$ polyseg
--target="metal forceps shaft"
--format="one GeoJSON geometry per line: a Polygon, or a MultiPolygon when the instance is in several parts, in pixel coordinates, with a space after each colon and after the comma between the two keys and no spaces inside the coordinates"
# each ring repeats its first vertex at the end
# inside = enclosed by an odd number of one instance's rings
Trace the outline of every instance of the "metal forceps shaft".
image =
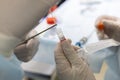
{"type": "Polygon", "coordinates": [[[30,37],[27,39],[23,41],[18,44],[19,45],[26,43],[31,39],[32,39],[37,36],[41,34],[54,27],[58,25],[56,24],[55,24],[50,27],[42,31],[37,34],[33,35],[35,36],[30,37]]]}

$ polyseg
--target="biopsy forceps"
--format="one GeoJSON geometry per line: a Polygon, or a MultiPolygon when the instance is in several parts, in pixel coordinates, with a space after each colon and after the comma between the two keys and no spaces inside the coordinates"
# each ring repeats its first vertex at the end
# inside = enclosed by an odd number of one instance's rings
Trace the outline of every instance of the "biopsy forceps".
{"type": "Polygon", "coordinates": [[[37,36],[49,30],[50,29],[51,29],[56,26],[58,25],[56,24],[53,25],[49,27],[50,28],[45,29],[42,31],[32,36],[25,40],[21,42],[16,46],[18,46],[22,44],[26,43],[31,39],[32,39],[37,36]]]}

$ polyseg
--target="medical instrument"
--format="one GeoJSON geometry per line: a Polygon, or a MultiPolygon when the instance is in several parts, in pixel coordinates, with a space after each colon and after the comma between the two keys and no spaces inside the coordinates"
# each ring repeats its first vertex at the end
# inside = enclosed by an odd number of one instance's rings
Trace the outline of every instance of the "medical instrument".
{"type": "Polygon", "coordinates": [[[104,28],[103,22],[99,22],[97,26],[98,30],[102,31],[104,28]]]}
{"type": "Polygon", "coordinates": [[[59,38],[61,42],[65,40],[66,40],[66,39],[63,33],[61,28],[56,28],[56,31],[59,38]]]}
{"type": "Polygon", "coordinates": [[[55,24],[56,22],[56,18],[54,17],[50,17],[45,20],[47,20],[47,24],[55,24]]]}
{"type": "Polygon", "coordinates": [[[57,9],[57,5],[55,5],[49,9],[49,13],[51,16],[52,17],[48,17],[46,18],[47,24],[56,24],[57,19],[56,18],[55,16],[54,18],[53,12],[57,9]]]}
{"type": "Polygon", "coordinates": [[[80,39],[80,41],[76,42],[76,44],[74,45],[81,47],[85,44],[86,44],[88,40],[92,35],[95,31],[94,29],[88,36],[85,36],[80,39]]]}
{"type": "Polygon", "coordinates": [[[88,37],[83,37],[83,39],[82,37],[78,43],[77,41],[75,45],[81,47],[82,47],[82,45],[86,43],[88,39],[86,38],[88,37]]]}
{"type": "Polygon", "coordinates": [[[19,44],[17,45],[20,45],[26,43],[28,43],[26,42],[33,38],[41,34],[54,27],[58,25],[56,24],[55,24],[50,27],[44,30],[33,36],[28,38],[29,39],[27,39],[23,41],[19,44]]]}

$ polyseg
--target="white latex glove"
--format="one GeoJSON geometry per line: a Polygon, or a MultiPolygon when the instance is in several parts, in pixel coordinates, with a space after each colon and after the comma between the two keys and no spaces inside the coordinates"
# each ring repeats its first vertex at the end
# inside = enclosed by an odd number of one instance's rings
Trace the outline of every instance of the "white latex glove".
{"type": "MultiPolygon", "coordinates": [[[[39,42],[40,44],[39,39],[40,38],[36,37],[32,39],[27,42],[28,43],[22,44],[18,46],[14,49],[14,53],[19,60],[25,62],[26,62],[32,59],[36,53],[39,47],[39,42]]],[[[34,30],[32,30],[26,37],[26,39],[38,33],[34,30]]]]}
{"type": "Polygon", "coordinates": [[[89,68],[87,63],[82,59],[78,56],[77,52],[76,52],[78,48],[74,47],[71,45],[69,40],[66,40],[64,41],[60,43],[59,42],[55,50],[55,56],[57,71],[57,73],[59,80],[95,80],[95,78],[93,74],[89,68]]]}
{"type": "Polygon", "coordinates": [[[95,25],[96,23],[96,27],[97,27],[98,23],[102,21],[104,26],[104,30],[102,31],[101,31],[96,28],[97,30],[97,32],[99,39],[113,38],[114,39],[117,41],[120,41],[120,34],[119,36],[120,32],[120,19],[116,17],[110,16],[109,16],[103,15],[105,16],[101,16],[97,19],[95,25]]]}
{"type": "Polygon", "coordinates": [[[24,38],[27,33],[31,30],[38,24],[40,19],[48,12],[49,8],[55,4],[58,0],[11,0],[13,1],[9,0],[0,0],[0,53],[5,56],[9,57],[13,51],[13,50],[21,40],[21,38],[24,38]]]}

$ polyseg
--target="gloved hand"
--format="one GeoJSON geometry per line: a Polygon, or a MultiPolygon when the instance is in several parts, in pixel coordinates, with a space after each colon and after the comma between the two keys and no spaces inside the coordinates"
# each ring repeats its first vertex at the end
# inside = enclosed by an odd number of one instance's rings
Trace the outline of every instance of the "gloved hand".
{"type": "Polygon", "coordinates": [[[95,78],[93,74],[89,68],[87,63],[82,59],[78,56],[77,51],[79,48],[75,47],[74,47],[71,45],[69,40],[66,40],[64,41],[60,43],[59,42],[55,50],[55,58],[57,70],[57,73],[59,80],[95,80],[95,78]]]}
{"type": "Polygon", "coordinates": [[[37,25],[39,24],[39,20],[48,12],[49,8],[53,6],[57,1],[60,1],[58,0],[15,0],[11,1],[7,0],[0,0],[0,13],[1,11],[0,16],[0,48],[1,54],[7,57],[8,57],[12,54],[10,54],[17,45],[21,40],[22,39],[26,36],[25,35],[37,25]]]}
{"type": "Polygon", "coordinates": [[[116,17],[110,16],[103,15],[105,16],[101,16],[97,19],[95,24],[96,26],[98,37],[101,39],[112,38],[117,41],[120,41],[120,34],[119,36],[120,32],[120,19],[116,17]],[[97,29],[99,22],[103,22],[104,27],[103,31],[102,31],[98,29],[97,29]]]}
{"type": "MultiPolygon", "coordinates": [[[[22,44],[18,46],[14,49],[14,53],[19,60],[25,62],[26,62],[32,59],[36,53],[39,47],[39,41],[38,37],[36,37],[32,39],[27,42],[28,43],[22,44]]],[[[26,39],[38,33],[34,30],[32,30],[26,37],[26,39]]]]}

